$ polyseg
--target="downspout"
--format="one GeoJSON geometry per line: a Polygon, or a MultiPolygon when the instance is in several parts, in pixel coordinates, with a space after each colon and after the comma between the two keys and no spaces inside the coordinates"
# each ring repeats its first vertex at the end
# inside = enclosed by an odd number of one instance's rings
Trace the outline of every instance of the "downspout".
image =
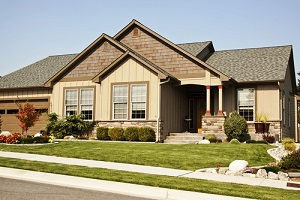
{"type": "Polygon", "coordinates": [[[161,85],[162,85],[169,82],[171,80],[169,76],[166,81],[162,82],[159,83],[158,88],[158,102],[157,109],[158,107],[157,114],[157,129],[156,134],[157,132],[156,136],[157,134],[156,142],[160,142],[160,133],[159,124],[161,112],[161,85]]]}

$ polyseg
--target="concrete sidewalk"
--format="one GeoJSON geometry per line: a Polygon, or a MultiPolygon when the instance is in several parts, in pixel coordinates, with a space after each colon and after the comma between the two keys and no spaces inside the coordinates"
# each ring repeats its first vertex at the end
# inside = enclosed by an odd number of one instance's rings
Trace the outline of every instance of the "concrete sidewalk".
{"type": "MultiPolygon", "coordinates": [[[[287,181],[274,180],[266,179],[255,178],[236,176],[232,176],[217,174],[208,173],[196,171],[182,170],[173,169],[167,168],[146,166],[140,165],[128,164],[109,162],[90,160],[79,159],[73,158],[69,158],[31,154],[11,152],[6,152],[0,151],[0,157],[14,158],[35,161],[55,163],[74,165],[118,170],[150,174],[190,178],[208,180],[216,181],[251,185],[256,186],[262,186],[285,189],[296,190],[300,190],[300,188],[287,187],[287,181]]],[[[136,188],[141,187],[145,187],[144,191],[148,191],[148,189],[154,187],[142,186],[138,186],[131,184],[127,185],[124,183],[118,183],[110,182],[112,185],[117,184],[114,191],[118,193],[123,193],[123,191],[119,184],[125,184],[123,188],[127,188],[125,186],[132,186],[133,193],[143,191],[136,188]]],[[[36,177],[43,177],[45,173],[32,172],[24,170],[20,170],[21,172],[11,169],[12,171],[10,175],[15,178],[19,175],[26,174],[33,174],[37,173],[36,177]]],[[[62,177],[57,179],[57,177],[52,180],[61,180],[57,185],[64,184],[64,179],[69,180],[68,176],[57,175],[51,174],[51,177],[55,176],[62,177]]],[[[160,194],[161,190],[163,190],[164,198],[170,197],[170,192],[174,190],[158,188],[157,192],[156,193],[160,194]]],[[[181,191],[180,194],[193,195],[199,194],[200,193],[181,191]]],[[[1,167],[0,176],[5,176],[8,170],[9,169],[4,170],[1,167]]],[[[108,181],[103,182],[104,188],[101,186],[100,190],[105,190],[110,188],[106,188],[105,183],[108,181]]],[[[91,183],[85,184],[89,187],[94,187],[96,184],[91,183]]],[[[74,184],[80,184],[80,181],[72,180],[70,183],[74,182],[74,184]]],[[[26,175],[25,178],[30,178],[32,175],[26,175]]],[[[194,199],[192,198],[177,198],[180,199],[194,199]]],[[[41,182],[48,180],[46,179],[41,179],[41,182]]],[[[75,179],[81,179],[78,177],[72,177],[75,179]]],[[[83,182],[88,180],[84,179],[83,178],[83,182]]],[[[147,192],[145,195],[149,197],[147,192]]],[[[75,185],[69,185],[73,187],[75,185]]],[[[156,191],[157,188],[153,188],[156,191]]],[[[179,191],[175,190],[173,191],[179,192],[179,191]]],[[[172,197],[171,199],[177,199],[172,197]]],[[[219,196],[217,199],[221,199],[219,196]]],[[[231,198],[230,196],[225,198],[231,198]]]]}

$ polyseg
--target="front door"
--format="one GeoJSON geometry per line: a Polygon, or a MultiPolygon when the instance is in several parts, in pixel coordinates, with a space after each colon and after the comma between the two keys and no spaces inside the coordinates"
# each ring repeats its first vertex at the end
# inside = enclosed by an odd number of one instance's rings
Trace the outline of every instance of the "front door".
{"type": "Polygon", "coordinates": [[[189,131],[192,132],[197,132],[199,131],[197,130],[202,128],[202,118],[204,114],[205,116],[206,106],[206,101],[205,97],[199,96],[201,97],[191,98],[189,100],[189,118],[192,119],[190,123],[189,121],[189,131]]]}

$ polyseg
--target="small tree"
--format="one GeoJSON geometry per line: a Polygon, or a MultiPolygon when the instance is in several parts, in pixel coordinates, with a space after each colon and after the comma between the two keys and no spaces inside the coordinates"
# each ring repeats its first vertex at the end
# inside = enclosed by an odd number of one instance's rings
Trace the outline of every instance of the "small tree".
{"type": "Polygon", "coordinates": [[[22,129],[22,133],[27,132],[30,127],[34,126],[35,122],[38,121],[41,114],[42,113],[37,112],[34,107],[33,104],[28,103],[30,102],[26,102],[23,106],[18,102],[16,102],[16,103],[19,108],[19,112],[14,116],[19,119],[20,123],[19,125],[22,129]]]}

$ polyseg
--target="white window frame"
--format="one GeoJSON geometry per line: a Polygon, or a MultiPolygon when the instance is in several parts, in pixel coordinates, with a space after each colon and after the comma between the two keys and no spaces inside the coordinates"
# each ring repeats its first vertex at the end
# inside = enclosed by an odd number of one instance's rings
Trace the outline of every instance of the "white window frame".
{"type": "Polygon", "coordinates": [[[128,90],[129,86],[126,84],[122,84],[124,85],[113,85],[112,97],[112,101],[113,109],[112,108],[113,116],[112,114],[113,120],[127,120],[128,118],[128,90]],[[122,118],[124,117],[117,118],[115,113],[116,105],[118,104],[122,104],[126,105],[126,113],[116,113],[120,115],[125,115],[126,117],[122,118]],[[115,89],[118,87],[126,87],[126,93],[125,97],[124,95],[115,96],[115,89]],[[119,98],[121,100],[115,100],[119,98]],[[126,98],[126,102],[125,100],[126,98]]]}
{"type": "Polygon", "coordinates": [[[65,100],[64,104],[65,110],[65,116],[69,116],[71,115],[67,113],[70,111],[75,111],[75,114],[79,113],[78,112],[78,89],[66,89],[65,92],[65,100]],[[71,99],[69,100],[67,95],[68,91],[72,91],[74,92],[75,90],[76,98],[77,99],[71,99]],[[71,110],[67,108],[69,107],[76,107],[76,109],[71,110]],[[76,103],[68,103],[68,101],[73,101],[76,100],[76,103]]]}
{"type": "Polygon", "coordinates": [[[147,106],[146,108],[147,104],[147,85],[145,84],[131,84],[130,89],[130,102],[131,100],[130,105],[131,105],[130,108],[130,119],[133,120],[145,120],[146,118],[147,106]],[[135,104],[144,104],[144,117],[142,118],[133,118],[133,105],[135,104]],[[142,96],[143,100],[133,100],[134,96],[133,95],[133,90],[132,88],[136,86],[141,86],[145,88],[145,89],[144,93],[145,92],[142,96]]]}
{"type": "MultiPolygon", "coordinates": [[[[241,113],[241,111],[240,107],[248,108],[248,110],[253,110],[253,119],[251,120],[250,121],[248,117],[246,120],[246,121],[250,122],[254,122],[255,120],[255,88],[238,88],[237,91],[237,107],[238,113],[241,113]],[[240,99],[241,98],[240,95],[241,94],[240,91],[245,91],[243,90],[248,90],[248,91],[252,90],[253,94],[253,99],[250,99],[248,102],[244,101],[244,105],[241,105],[240,102],[241,102],[240,99]]],[[[246,117],[241,114],[240,115],[244,117],[246,117]]]]}
{"type": "Polygon", "coordinates": [[[92,112],[91,117],[91,119],[84,119],[87,121],[93,121],[94,111],[94,88],[80,88],[79,95],[80,99],[79,101],[79,105],[80,113],[85,114],[83,113],[81,112],[83,111],[90,111],[92,112]],[[90,91],[92,95],[90,96],[91,98],[84,99],[82,94],[82,90],[83,91],[86,90],[90,91]],[[91,109],[83,109],[84,106],[91,106],[91,109]],[[83,101],[91,101],[88,103],[83,103],[83,101]]]}
{"type": "Polygon", "coordinates": [[[148,93],[147,95],[148,88],[146,83],[132,83],[130,84],[114,84],[112,88],[112,120],[146,120],[147,118],[147,103],[148,93]],[[143,108],[145,113],[143,118],[134,118],[132,113],[134,104],[144,104],[143,108]],[[142,94],[142,100],[135,100],[132,93],[133,91],[133,89],[132,88],[136,86],[144,86],[145,88],[145,94],[142,94]],[[117,113],[116,115],[115,110],[116,104],[126,104],[126,113],[126,117],[116,117],[117,114],[124,115],[125,115],[125,113],[117,113]],[[125,96],[119,96],[115,96],[115,88],[118,87],[127,87],[127,97],[125,102],[125,96]],[[119,101],[118,98],[115,97],[119,97],[119,101]]]}
{"type": "MultiPolygon", "coordinates": [[[[92,112],[92,119],[85,119],[85,121],[93,121],[94,119],[94,88],[90,87],[86,87],[82,88],[65,88],[64,99],[64,112],[65,116],[70,116],[68,113],[68,106],[72,106],[76,107],[76,111],[74,108],[75,114],[76,115],[84,110],[81,108],[84,106],[92,106],[91,110],[92,112]],[[85,90],[92,90],[91,103],[82,103],[82,94],[81,92],[85,90]],[[76,91],[76,103],[71,104],[67,104],[68,99],[67,98],[67,92],[69,91],[76,91]]],[[[74,98],[73,100],[75,100],[74,98]]]]}

